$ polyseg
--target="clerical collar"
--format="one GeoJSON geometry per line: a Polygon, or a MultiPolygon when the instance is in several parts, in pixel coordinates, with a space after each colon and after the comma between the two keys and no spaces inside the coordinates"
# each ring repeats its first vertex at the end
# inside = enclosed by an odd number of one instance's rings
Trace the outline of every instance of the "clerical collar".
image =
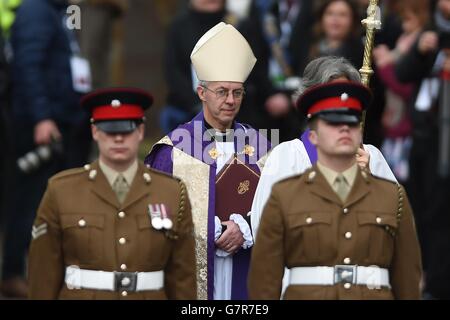
{"type": "Polygon", "coordinates": [[[234,134],[233,129],[227,129],[226,132],[222,132],[213,128],[204,118],[204,121],[206,130],[212,139],[216,141],[217,142],[233,142],[234,140],[234,134]]]}

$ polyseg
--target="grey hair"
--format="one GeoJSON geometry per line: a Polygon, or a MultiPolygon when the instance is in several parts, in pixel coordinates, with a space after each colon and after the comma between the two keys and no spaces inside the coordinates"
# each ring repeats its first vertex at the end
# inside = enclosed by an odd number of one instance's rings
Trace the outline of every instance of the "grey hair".
{"type": "Polygon", "coordinates": [[[308,63],[304,71],[300,86],[299,87],[292,96],[293,100],[295,101],[309,88],[313,86],[326,83],[334,79],[345,77],[350,81],[361,82],[361,77],[357,69],[346,59],[342,57],[330,56],[326,56],[315,59],[308,63]]]}
{"type": "Polygon", "coordinates": [[[198,85],[199,86],[203,87],[207,87],[209,83],[209,81],[199,80],[198,85]]]}

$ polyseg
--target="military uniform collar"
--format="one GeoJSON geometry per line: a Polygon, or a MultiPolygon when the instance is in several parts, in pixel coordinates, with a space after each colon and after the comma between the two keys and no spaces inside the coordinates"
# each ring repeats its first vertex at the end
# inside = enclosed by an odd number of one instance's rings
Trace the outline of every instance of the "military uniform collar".
{"type": "Polygon", "coordinates": [[[131,185],[130,189],[123,205],[123,209],[125,209],[142,198],[149,195],[150,191],[151,181],[151,171],[143,165],[140,161],[137,165],[136,177],[131,185]]]}
{"type": "MultiPolygon", "coordinates": [[[[100,160],[98,161],[101,171],[104,173],[109,183],[111,187],[116,180],[119,173],[105,164],[105,163],[100,160]]],[[[124,171],[120,172],[124,177],[129,186],[131,186],[134,179],[136,175],[136,173],[138,169],[138,163],[136,159],[131,166],[124,171]]]]}
{"type": "MultiPolygon", "coordinates": [[[[324,176],[327,181],[332,187],[339,173],[325,166],[318,161],[317,163],[317,167],[324,176]]],[[[342,172],[342,174],[346,180],[350,188],[353,186],[358,170],[357,164],[356,163],[348,169],[342,172]]]]}
{"type": "Polygon", "coordinates": [[[120,208],[120,204],[117,197],[103,172],[100,168],[99,161],[97,160],[90,165],[86,165],[84,167],[88,174],[88,178],[91,182],[90,186],[89,186],[91,190],[95,195],[111,205],[116,208],[120,208]]]}
{"type": "Polygon", "coordinates": [[[345,206],[349,206],[355,203],[363,198],[369,193],[371,189],[369,185],[370,183],[370,175],[369,175],[362,169],[357,165],[356,168],[357,168],[356,173],[355,181],[347,198],[345,202],[345,206]]]}
{"type": "Polygon", "coordinates": [[[370,175],[356,166],[354,182],[350,192],[344,204],[342,202],[332,188],[325,177],[319,169],[318,169],[317,163],[305,172],[305,183],[309,185],[310,192],[315,194],[320,197],[324,198],[341,206],[343,205],[348,206],[358,201],[367,195],[370,191],[369,182],[370,184],[370,175]]]}
{"type": "Polygon", "coordinates": [[[84,167],[87,172],[88,179],[93,183],[90,186],[91,191],[96,194],[96,196],[104,200],[117,209],[125,209],[143,197],[148,195],[150,191],[149,187],[151,184],[151,171],[145,167],[142,163],[136,162],[137,169],[135,173],[136,179],[134,178],[124,203],[121,205],[118,200],[105,175],[99,165],[99,161],[95,161],[95,162],[84,167]]]}

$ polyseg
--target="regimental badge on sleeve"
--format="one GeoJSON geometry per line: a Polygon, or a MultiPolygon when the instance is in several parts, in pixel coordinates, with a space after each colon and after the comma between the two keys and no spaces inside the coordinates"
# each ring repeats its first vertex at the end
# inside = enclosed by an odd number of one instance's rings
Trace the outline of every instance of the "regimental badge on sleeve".
{"type": "Polygon", "coordinates": [[[33,240],[35,240],[41,236],[47,233],[48,229],[47,228],[47,223],[43,223],[35,227],[33,224],[32,231],[32,236],[33,240]]]}
{"type": "Polygon", "coordinates": [[[148,213],[150,217],[153,228],[157,230],[166,229],[164,230],[168,230],[172,229],[173,223],[170,218],[170,211],[168,207],[164,204],[149,204],[148,207],[148,213]]]}

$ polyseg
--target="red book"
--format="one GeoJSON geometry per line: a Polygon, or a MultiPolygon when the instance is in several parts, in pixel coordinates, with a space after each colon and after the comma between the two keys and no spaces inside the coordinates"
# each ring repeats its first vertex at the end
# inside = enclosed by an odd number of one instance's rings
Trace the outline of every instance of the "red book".
{"type": "Polygon", "coordinates": [[[235,213],[240,214],[245,218],[250,210],[259,179],[260,175],[244,163],[235,157],[225,165],[216,177],[215,209],[217,215],[221,221],[228,221],[231,214],[235,213]]]}

